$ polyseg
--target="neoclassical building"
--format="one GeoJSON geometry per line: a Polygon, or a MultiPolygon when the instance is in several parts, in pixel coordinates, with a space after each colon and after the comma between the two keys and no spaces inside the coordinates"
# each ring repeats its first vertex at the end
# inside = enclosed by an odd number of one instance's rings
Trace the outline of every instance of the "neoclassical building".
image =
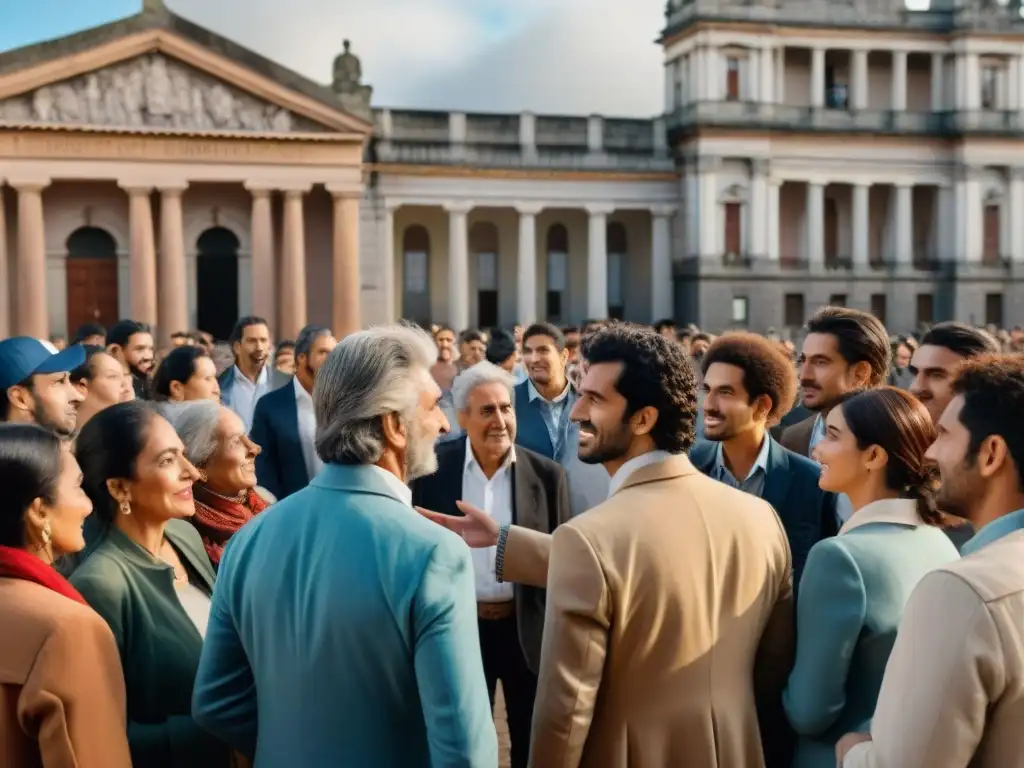
{"type": "Polygon", "coordinates": [[[86,320],[130,316],[156,323],[162,334],[197,326],[223,336],[240,314],[264,314],[283,338],[308,321],[332,323],[338,332],[399,317],[468,327],[548,319],[564,323],[609,316],[645,322],[669,316],[706,327],[798,328],[816,307],[829,302],[870,309],[897,331],[952,317],[977,323],[1024,324],[1024,24],[1019,5],[972,0],[910,12],[898,2],[785,0],[755,6],[738,0],[670,0],[661,41],[665,55],[664,113],[649,119],[376,109],[347,42],[328,86],[307,80],[147,0],[140,15],[64,38],[0,55],[0,271],[0,331],[64,333],[86,320]]]}

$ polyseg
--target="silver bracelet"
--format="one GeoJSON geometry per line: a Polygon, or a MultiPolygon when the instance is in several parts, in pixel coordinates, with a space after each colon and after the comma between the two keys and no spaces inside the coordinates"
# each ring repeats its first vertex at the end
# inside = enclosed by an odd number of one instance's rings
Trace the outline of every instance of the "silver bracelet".
{"type": "Polygon", "coordinates": [[[495,575],[498,583],[504,583],[503,576],[505,549],[510,528],[510,524],[502,524],[499,528],[498,540],[496,551],[495,575]]]}

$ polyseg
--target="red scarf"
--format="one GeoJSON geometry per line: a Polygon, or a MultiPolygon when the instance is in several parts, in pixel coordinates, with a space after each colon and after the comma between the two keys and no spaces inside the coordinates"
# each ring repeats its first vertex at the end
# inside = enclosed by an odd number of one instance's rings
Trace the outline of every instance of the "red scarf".
{"type": "Polygon", "coordinates": [[[206,550],[214,566],[218,565],[225,546],[230,537],[251,519],[266,508],[267,504],[255,491],[249,490],[246,494],[244,500],[232,499],[213,492],[197,483],[193,488],[196,513],[192,521],[201,535],[206,550]]]}
{"type": "Polygon", "coordinates": [[[87,605],[86,601],[74,587],[52,567],[30,553],[22,549],[0,546],[0,577],[20,579],[38,584],[74,601],[87,605]]]}

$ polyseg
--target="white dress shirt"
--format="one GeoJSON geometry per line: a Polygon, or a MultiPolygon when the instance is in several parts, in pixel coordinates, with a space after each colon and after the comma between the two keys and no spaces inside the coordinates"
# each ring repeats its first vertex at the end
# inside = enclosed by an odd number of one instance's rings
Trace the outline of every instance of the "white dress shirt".
{"type": "Polygon", "coordinates": [[[299,436],[308,477],[312,479],[319,473],[323,465],[315,449],[316,422],[311,395],[304,389],[297,376],[293,378],[296,397],[299,436]]]}
{"type": "Polygon", "coordinates": [[[610,479],[608,494],[609,498],[615,494],[635,471],[671,458],[674,454],[661,450],[655,450],[630,459],[624,463],[610,479]]]}
{"type": "MultiPolygon", "coordinates": [[[[512,479],[512,466],[515,461],[515,450],[511,449],[503,464],[489,480],[475,458],[470,442],[467,440],[462,486],[462,500],[484,511],[497,521],[499,525],[512,523],[513,486],[512,479]]],[[[497,546],[471,550],[475,574],[476,592],[478,602],[506,602],[514,599],[514,588],[512,583],[499,583],[495,575],[497,546]]]]}
{"type": "Polygon", "coordinates": [[[237,414],[242,420],[247,432],[251,430],[254,412],[258,399],[270,390],[270,369],[268,365],[264,365],[254,383],[235,365],[233,379],[226,396],[222,396],[222,402],[237,414]]]}

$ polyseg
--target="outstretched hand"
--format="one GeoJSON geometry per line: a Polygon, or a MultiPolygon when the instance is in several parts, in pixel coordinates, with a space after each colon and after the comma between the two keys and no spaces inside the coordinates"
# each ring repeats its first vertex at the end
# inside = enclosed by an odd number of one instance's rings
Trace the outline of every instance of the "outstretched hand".
{"type": "Polygon", "coordinates": [[[435,512],[421,507],[416,507],[417,511],[426,518],[452,531],[462,537],[470,548],[484,548],[497,545],[499,530],[498,522],[484,511],[470,504],[457,500],[456,505],[465,516],[458,516],[435,512]]]}

